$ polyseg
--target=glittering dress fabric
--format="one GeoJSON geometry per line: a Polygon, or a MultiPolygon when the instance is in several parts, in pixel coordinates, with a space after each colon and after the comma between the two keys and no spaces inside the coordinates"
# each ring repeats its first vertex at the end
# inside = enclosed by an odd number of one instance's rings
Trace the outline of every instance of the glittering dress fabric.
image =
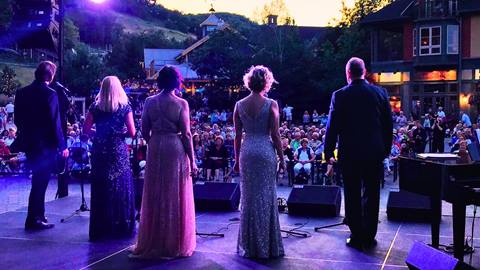
{"type": "Polygon", "coordinates": [[[155,96],[147,99],[142,117],[143,125],[151,126],[152,136],[148,143],[148,147],[144,186],[141,210],[141,217],[138,235],[138,239],[133,251],[134,255],[141,258],[166,258],[192,256],[196,246],[195,221],[195,215],[192,180],[190,174],[190,168],[189,161],[179,135],[179,123],[171,121],[165,117],[158,100],[159,96],[155,96]]]}
{"type": "Polygon", "coordinates": [[[240,166],[241,178],[240,182],[241,192],[241,209],[240,224],[237,250],[240,255],[245,257],[260,258],[269,258],[283,256],[284,252],[278,216],[276,189],[276,176],[277,160],[275,151],[271,140],[269,124],[270,118],[270,109],[272,101],[268,98],[258,115],[253,118],[244,112],[241,101],[236,105],[246,134],[241,146],[240,159],[240,166]]]}
{"type": "Polygon", "coordinates": [[[91,160],[92,165],[90,226],[89,235],[91,240],[100,240],[106,238],[127,237],[133,235],[135,227],[135,219],[134,196],[133,181],[127,146],[125,142],[125,117],[131,111],[131,107],[127,105],[119,108],[116,112],[112,113],[104,112],[98,109],[94,104],[90,108],[96,128],[95,138],[94,136],[91,160]]]}

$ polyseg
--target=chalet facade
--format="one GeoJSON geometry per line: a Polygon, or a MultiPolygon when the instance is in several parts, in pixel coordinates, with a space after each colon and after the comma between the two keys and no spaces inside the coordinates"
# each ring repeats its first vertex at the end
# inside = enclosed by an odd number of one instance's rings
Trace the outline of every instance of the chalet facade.
{"type": "Polygon", "coordinates": [[[371,32],[371,69],[373,81],[387,89],[390,95],[392,107],[396,110],[402,110],[409,115],[417,117],[431,110],[435,111],[441,106],[448,113],[455,114],[461,109],[477,115],[476,107],[469,104],[470,98],[480,93],[480,0],[396,0],[391,4],[365,18],[361,23],[371,32]]]}

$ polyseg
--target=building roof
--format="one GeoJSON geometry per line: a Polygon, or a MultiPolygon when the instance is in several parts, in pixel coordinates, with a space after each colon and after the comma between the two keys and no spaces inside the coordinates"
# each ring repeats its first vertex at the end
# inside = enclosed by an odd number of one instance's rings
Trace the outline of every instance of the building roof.
{"type": "Polygon", "coordinates": [[[407,12],[414,4],[416,0],[397,0],[392,3],[386,6],[380,10],[365,17],[361,22],[363,24],[372,24],[384,22],[389,21],[409,19],[408,12],[407,12]]]}
{"type": "Polygon", "coordinates": [[[224,21],[216,16],[215,14],[210,14],[208,18],[200,24],[201,27],[206,26],[220,26],[224,24],[224,21]]]}
{"type": "Polygon", "coordinates": [[[184,50],[180,49],[146,49],[148,48],[144,49],[144,56],[145,66],[148,67],[153,60],[156,67],[160,66],[169,65],[174,65],[179,63],[176,61],[176,57],[184,50]]]}
{"type": "Polygon", "coordinates": [[[304,40],[315,38],[322,40],[326,39],[326,36],[334,29],[331,27],[320,27],[302,26],[298,26],[298,29],[300,37],[304,40]]]}
{"type": "MultiPolygon", "coordinates": [[[[184,50],[181,50],[181,53],[176,56],[176,60],[179,60],[187,55],[202,45],[206,42],[211,38],[211,35],[206,35],[206,36],[196,42],[184,50]]],[[[233,31],[235,31],[234,29],[230,28],[228,24],[222,24],[217,30],[223,31],[221,30],[229,29],[233,31]]]]}

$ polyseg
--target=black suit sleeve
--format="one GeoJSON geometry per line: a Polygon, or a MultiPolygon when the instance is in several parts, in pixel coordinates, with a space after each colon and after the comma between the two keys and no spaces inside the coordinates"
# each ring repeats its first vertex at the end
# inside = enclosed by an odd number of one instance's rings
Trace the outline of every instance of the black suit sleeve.
{"type": "Polygon", "coordinates": [[[391,108],[388,95],[385,89],[380,89],[383,91],[384,97],[382,106],[383,110],[382,115],[382,125],[383,137],[385,153],[385,157],[388,157],[390,154],[392,145],[393,133],[393,123],[392,119],[391,108]]]}
{"type": "Polygon", "coordinates": [[[24,109],[22,103],[22,95],[23,91],[22,90],[18,90],[15,96],[14,106],[15,110],[14,124],[17,126],[17,130],[21,133],[24,129],[23,124],[25,123],[24,118],[24,113],[23,115],[24,109]]]}
{"type": "Polygon", "coordinates": [[[52,124],[51,129],[52,127],[51,133],[54,137],[56,143],[59,150],[63,150],[66,149],[66,145],[63,134],[60,114],[58,97],[56,93],[52,93],[49,97],[48,100],[49,117],[52,124]]]}
{"type": "Polygon", "coordinates": [[[325,158],[327,161],[334,156],[334,150],[335,150],[339,132],[338,125],[339,119],[338,104],[336,104],[336,99],[337,91],[332,96],[331,100],[329,116],[327,124],[326,133],[325,146],[324,150],[325,154],[325,158]]]}

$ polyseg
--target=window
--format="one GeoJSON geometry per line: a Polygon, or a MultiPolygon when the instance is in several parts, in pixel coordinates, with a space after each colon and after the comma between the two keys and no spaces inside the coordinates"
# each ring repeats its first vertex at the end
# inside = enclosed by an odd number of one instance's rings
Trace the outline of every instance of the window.
{"type": "Polygon", "coordinates": [[[451,16],[456,15],[458,11],[458,0],[449,0],[449,11],[451,16]]]}
{"type": "Polygon", "coordinates": [[[428,27],[420,28],[420,55],[440,55],[441,53],[441,27],[437,26],[435,27],[428,27]]]}
{"type": "Polygon", "coordinates": [[[447,54],[458,54],[459,52],[459,26],[457,25],[448,25],[447,28],[447,54]]]}
{"type": "Polygon", "coordinates": [[[413,56],[417,56],[418,42],[417,30],[415,27],[413,30],[413,56]]]}

